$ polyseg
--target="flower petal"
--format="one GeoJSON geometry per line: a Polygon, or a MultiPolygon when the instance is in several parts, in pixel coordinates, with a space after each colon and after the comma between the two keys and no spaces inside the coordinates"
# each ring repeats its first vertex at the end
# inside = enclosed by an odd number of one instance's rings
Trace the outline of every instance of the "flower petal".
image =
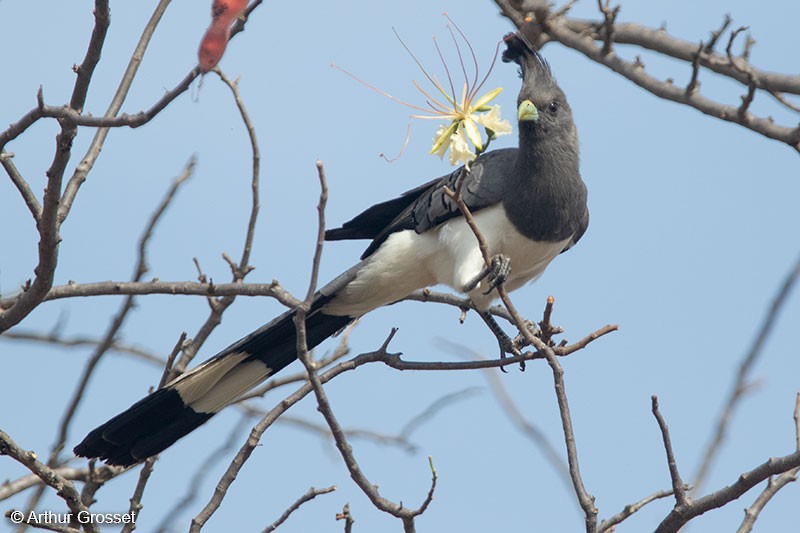
{"type": "Polygon", "coordinates": [[[466,135],[476,148],[478,150],[482,150],[483,146],[480,132],[475,122],[472,117],[475,115],[471,115],[466,118],[462,122],[464,130],[466,131],[466,135]]]}
{"type": "Polygon", "coordinates": [[[484,111],[487,109],[481,109],[492,100],[498,96],[502,91],[502,87],[499,87],[485,94],[477,99],[472,106],[472,111],[484,111]]]}
{"type": "Polygon", "coordinates": [[[468,164],[468,163],[476,158],[476,154],[471,150],[468,142],[463,123],[460,123],[456,131],[451,137],[451,143],[449,160],[452,165],[468,164]]]}
{"type": "Polygon", "coordinates": [[[440,125],[435,134],[434,139],[434,143],[429,153],[430,154],[435,154],[442,158],[451,144],[451,137],[456,130],[458,123],[454,121],[448,126],[440,125]]]}
{"type": "Polygon", "coordinates": [[[496,135],[502,135],[511,133],[512,129],[510,121],[501,119],[500,114],[500,105],[496,105],[490,107],[488,112],[477,115],[474,115],[475,121],[491,131],[496,135]]]}

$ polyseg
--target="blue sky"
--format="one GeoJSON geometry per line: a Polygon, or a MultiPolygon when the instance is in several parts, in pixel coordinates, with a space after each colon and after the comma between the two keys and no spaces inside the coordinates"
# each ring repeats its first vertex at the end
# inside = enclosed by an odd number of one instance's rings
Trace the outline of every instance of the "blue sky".
{"type": "MultiPolygon", "coordinates": [[[[784,145],[652,96],[574,52],[552,43],[543,50],[572,105],[581,140],[582,173],[590,192],[591,225],[580,244],[554,262],[542,278],[512,295],[522,314],[538,320],[548,294],[556,297],[555,320],[573,341],[609,322],[621,330],[563,361],[584,480],[604,518],[670,483],[659,432],[650,412],[650,395],[658,394],[684,478],[691,479],[736,370],[780,282],[800,253],[797,154],[784,145]]],[[[421,101],[411,82],[423,77],[391,32],[394,27],[425,64],[437,69],[431,35],[447,42],[446,10],[469,37],[482,65],[488,65],[497,42],[511,27],[492,2],[408,1],[399,6],[357,0],[352,2],[264,3],[230,45],[220,67],[237,78],[258,134],[263,159],[261,209],[249,281],[278,281],[298,296],[306,291],[316,229],[316,158],[325,162],[330,189],[327,220],[338,225],[366,207],[449,171],[447,164],[427,155],[435,126],[416,121],[403,157],[389,164],[378,155],[398,153],[405,139],[409,112],[330,67],[332,61],[403,100],[421,101]]],[[[144,128],[113,130],[64,228],[56,283],[129,279],[135,258],[135,244],[153,207],[193,153],[199,159],[196,172],[164,218],[150,247],[150,275],[165,280],[195,279],[194,256],[215,281],[230,278],[221,253],[239,256],[249,209],[250,148],[228,89],[210,75],[144,128]]],[[[442,396],[477,386],[480,390],[443,410],[411,436],[418,453],[355,439],[352,444],[366,474],[386,497],[416,507],[429,487],[428,454],[440,475],[435,501],[417,524],[421,531],[571,531],[583,529],[575,499],[537,449],[511,425],[480,372],[442,373],[398,372],[375,365],[340,377],[326,388],[343,426],[393,433],[442,396]]],[[[278,424],[267,433],[207,531],[263,529],[311,485],[340,487],[308,504],[283,527],[284,531],[339,530],[332,517],[349,501],[359,531],[396,531],[401,525],[373,508],[351,482],[332,444],[290,424],[278,424]]],[[[81,61],[92,25],[91,3],[4,1],[0,5],[0,39],[5,53],[0,124],[12,123],[33,106],[39,85],[49,105],[67,102],[73,81],[72,65],[81,61]]],[[[768,458],[792,452],[794,439],[791,415],[800,374],[795,335],[800,316],[800,296],[792,294],[753,374],[759,384],[741,405],[707,488],[719,488],[768,458]]],[[[0,389],[8,400],[0,410],[2,428],[22,446],[47,456],[60,417],[90,352],[0,341],[0,389]]],[[[789,73],[797,70],[797,2],[625,2],[619,20],[666,26],[673,35],[695,41],[706,38],[728,12],[758,40],[751,57],[760,68],[789,73]]],[[[492,358],[497,342],[473,314],[460,326],[456,309],[430,304],[404,303],[370,313],[351,335],[352,354],[376,349],[392,327],[400,327],[391,347],[413,360],[458,360],[443,339],[492,358]]],[[[123,111],[132,113],[148,107],[195,65],[197,46],[210,18],[208,2],[175,1],[162,19],[123,111]]],[[[142,531],[151,530],[186,489],[187,478],[238,421],[239,413],[231,408],[163,454],[150,481],[139,523],[142,531]]],[[[99,367],[73,425],[68,444],[145,394],[162,370],[129,357],[109,353],[99,367]]],[[[192,297],[142,296],[123,330],[125,341],[167,354],[182,330],[193,334],[208,312],[204,300],[192,297]]],[[[32,275],[38,238],[25,206],[8,180],[0,180],[0,290],[6,296],[32,275]]],[[[155,2],[112,2],[112,26],[85,109],[102,115],[155,2]]],[[[563,445],[550,372],[545,364],[530,364],[527,371],[498,375],[520,409],[562,452],[563,445]]],[[[47,302],[19,327],[45,331],[60,323],[64,334],[101,335],[120,301],[108,297],[47,302]]],[[[282,307],[267,298],[239,298],[203,349],[203,359],[272,318],[282,307]]],[[[56,123],[43,120],[7,148],[38,194],[52,156],[56,123]]],[[[798,487],[787,486],[759,519],[762,531],[780,531],[794,518],[798,487]]],[[[733,531],[757,491],[697,520],[697,531],[733,531]]],[[[328,280],[356,261],[366,243],[332,243],[325,248],[320,277],[328,280]]],[[[137,477],[128,473],[101,490],[97,510],[124,511],[137,477]]],[[[519,83],[514,66],[497,64],[486,87],[504,86],[498,101],[511,119],[519,83]]],[[[651,531],[672,505],[667,499],[644,510],[619,531],[651,531]]],[[[196,501],[174,520],[179,531],[209,498],[228,458],[211,470],[196,501]]],[[[687,65],[642,55],[649,70],[684,84],[691,75],[687,65]]],[[[737,102],[741,89],[704,73],[702,90],[729,103],[737,102]]],[[[83,129],[76,140],[69,175],[94,133],[83,129]]],[[[310,397],[290,414],[322,423],[310,397]]],[[[7,459],[0,462],[0,479],[20,477],[25,471],[7,459]]],[[[789,121],[765,96],[753,108],[789,121]]],[[[575,8],[576,15],[595,18],[595,3],[584,1],[575,8]]],[[[25,506],[25,497],[2,503],[2,510],[25,506]]],[[[496,140],[496,148],[516,144],[512,135],[496,140]]],[[[58,510],[62,503],[50,497],[41,507],[58,510]]],[[[261,402],[268,409],[283,397],[276,394],[261,402]]]]}

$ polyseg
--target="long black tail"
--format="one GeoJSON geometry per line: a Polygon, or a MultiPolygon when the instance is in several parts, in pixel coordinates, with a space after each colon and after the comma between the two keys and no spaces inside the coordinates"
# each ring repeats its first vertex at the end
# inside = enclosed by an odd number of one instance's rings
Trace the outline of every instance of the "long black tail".
{"type": "MultiPolygon", "coordinates": [[[[192,370],[184,374],[161,389],[137,402],[128,409],[90,432],[73,450],[77,456],[104,459],[108,464],[128,466],[159,453],[204,423],[225,406],[265,379],[275,374],[296,359],[296,329],[293,319],[295,311],[288,311],[192,370]]],[[[313,348],[348,324],[353,318],[325,314],[320,309],[329,298],[319,293],[306,319],[307,347],[313,348]]]]}

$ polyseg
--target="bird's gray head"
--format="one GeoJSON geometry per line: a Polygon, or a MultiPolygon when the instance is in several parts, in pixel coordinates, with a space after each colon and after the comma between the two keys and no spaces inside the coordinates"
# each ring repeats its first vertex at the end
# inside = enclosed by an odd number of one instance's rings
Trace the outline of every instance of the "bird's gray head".
{"type": "Polygon", "coordinates": [[[547,136],[575,135],[575,129],[570,108],[564,93],[558,85],[546,60],[518,33],[509,33],[504,38],[507,47],[502,56],[503,62],[516,62],[520,67],[522,85],[518,98],[518,107],[517,114],[521,133],[527,131],[534,133],[536,137],[547,136]]]}

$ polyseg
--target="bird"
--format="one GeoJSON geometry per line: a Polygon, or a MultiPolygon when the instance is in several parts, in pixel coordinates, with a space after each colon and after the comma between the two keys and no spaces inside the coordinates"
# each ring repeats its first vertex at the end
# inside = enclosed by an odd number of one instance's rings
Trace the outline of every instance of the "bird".
{"type": "MultiPolygon", "coordinates": [[[[472,163],[387,201],[373,205],[340,227],[326,231],[325,240],[371,239],[359,262],[316,292],[306,316],[307,347],[313,348],[371,310],[395,302],[420,289],[442,283],[466,295],[491,327],[493,320],[486,310],[497,296],[495,288],[500,282],[510,292],[539,277],[554,258],[573,247],[583,236],[589,222],[586,187],[580,173],[578,137],[572,111],[546,60],[517,32],[504,37],[503,61],[517,63],[522,83],[517,100],[518,148],[505,148],[483,152],[472,163]],[[493,257],[488,273],[475,236],[454,199],[446,194],[445,188],[454,189],[460,179],[462,200],[468,207],[493,257]]],[[[88,433],[74,449],[75,455],[103,460],[109,465],[131,466],[165,450],[255,386],[297,359],[295,310],[289,310],[177,378],[88,433]]],[[[513,352],[518,347],[507,338],[500,337],[501,352],[513,352]]]]}

